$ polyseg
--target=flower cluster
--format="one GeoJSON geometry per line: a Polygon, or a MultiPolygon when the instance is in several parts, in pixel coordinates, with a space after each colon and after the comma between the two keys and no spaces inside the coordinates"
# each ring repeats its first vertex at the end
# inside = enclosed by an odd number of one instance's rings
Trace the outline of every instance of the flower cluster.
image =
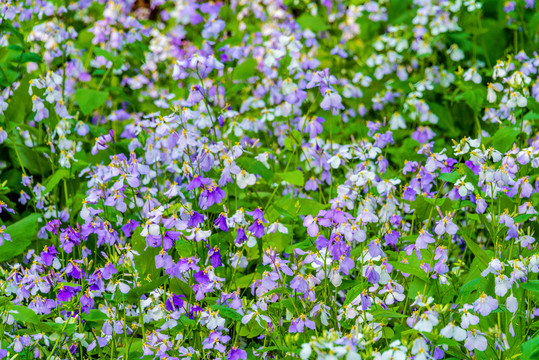
{"type": "Polygon", "coordinates": [[[482,2],[472,0],[354,1],[196,1],[192,0],[26,1],[9,0],[1,5],[0,27],[0,290],[0,358],[71,359],[345,359],[349,360],[533,358],[537,353],[539,251],[536,239],[539,198],[539,62],[534,1],[482,2]]]}

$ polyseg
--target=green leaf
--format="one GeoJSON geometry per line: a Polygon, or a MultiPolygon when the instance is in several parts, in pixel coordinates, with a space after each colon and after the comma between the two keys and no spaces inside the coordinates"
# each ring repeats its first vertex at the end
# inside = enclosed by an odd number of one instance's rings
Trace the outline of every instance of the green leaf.
{"type": "Polygon", "coordinates": [[[29,148],[21,144],[19,144],[10,146],[10,150],[9,152],[13,163],[19,165],[19,158],[23,165],[26,170],[32,174],[49,174],[51,169],[51,162],[43,155],[44,153],[43,149],[35,148],[29,148]]]}
{"type": "Polygon", "coordinates": [[[361,285],[363,284],[358,284],[350,289],[346,294],[346,296],[345,301],[343,305],[347,305],[360,295],[364,288],[365,287],[361,285]]]}
{"type": "Polygon", "coordinates": [[[131,242],[133,250],[137,251],[140,255],[139,257],[135,256],[135,263],[137,268],[141,274],[144,274],[144,276],[150,275],[152,279],[159,277],[162,269],[156,269],[155,264],[155,256],[159,253],[159,249],[151,247],[146,248],[147,243],[145,238],[140,234],[141,229],[139,227],[132,237],[131,242]]]}
{"type": "Polygon", "coordinates": [[[69,178],[70,172],[66,169],[61,169],[57,171],[45,182],[45,189],[44,194],[48,194],[61,180],[65,178],[69,178]]]}
{"type": "Polygon", "coordinates": [[[479,245],[472,241],[464,231],[460,232],[466,243],[468,247],[484,266],[488,266],[489,262],[489,258],[487,256],[485,252],[479,245]]]}
{"type": "Polygon", "coordinates": [[[284,140],[284,145],[287,150],[292,151],[294,150],[294,142],[290,137],[286,137],[284,140]]]}
{"type": "Polygon", "coordinates": [[[114,69],[120,69],[124,62],[124,60],[122,57],[113,55],[112,53],[101,48],[95,47],[94,52],[96,56],[102,56],[107,60],[112,62],[113,64],[114,69]]]}
{"type": "Polygon", "coordinates": [[[439,177],[439,179],[453,184],[457,182],[457,180],[461,178],[463,176],[457,172],[453,172],[451,173],[442,173],[439,177]]]}
{"type": "Polygon", "coordinates": [[[383,318],[404,318],[408,317],[407,315],[388,310],[383,309],[381,310],[377,310],[370,312],[374,317],[383,318]]]}
{"type": "Polygon", "coordinates": [[[213,305],[212,304],[211,309],[215,311],[218,311],[221,316],[228,319],[235,321],[241,321],[243,316],[233,309],[227,307],[222,305],[213,305]]]}
{"type": "Polygon", "coordinates": [[[538,120],[539,118],[539,114],[532,112],[530,112],[526,114],[523,119],[526,120],[538,120]]]}
{"type": "Polygon", "coordinates": [[[82,314],[82,318],[87,321],[100,321],[107,320],[108,318],[108,316],[104,313],[99,310],[95,309],[91,309],[88,314],[84,313],[82,314]]]}
{"type": "Polygon", "coordinates": [[[533,293],[538,293],[539,295],[539,280],[528,280],[527,282],[523,283],[522,282],[522,287],[532,292],[533,293]]]}
{"type": "Polygon", "coordinates": [[[105,104],[109,94],[107,91],[99,91],[91,89],[76,89],[75,97],[83,114],[88,115],[89,113],[105,104]]]}
{"type": "MultiPolygon", "coordinates": [[[[141,286],[133,288],[127,293],[127,300],[131,302],[138,302],[143,294],[148,294],[152,291],[162,286],[168,280],[169,276],[162,276],[149,282],[147,282],[141,286]]],[[[152,265],[154,264],[152,261],[152,265]]]]}
{"type": "Polygon", "coordinates": [[[305,30],[308,29],[312,30],[313,32],[317,32],[324,31],[328,29],[328,26],[326,22],[322,18],[318,16],[314,16],[307,13],[303,13],[297,20],[297,22],[301,27],[301,28],[305,30]]]}
{"type": "Polygon", "coordinates": [[[32,110],[32,100],[29,94],[29,85],[30,77],[26,76],[20,81],[20,85],[10,98],[7,109],[5,110],[4,114],[7,121],[8,125],[15,124],[20,124],[24,122],[32,110]]]}
{"type": "Polygon", "coordinates": [[[39,322],[40,320],[37,314],[32,310],[24,306],[13,305],[9,307],[10,312],[14,319],[19,322],[25,322],[35,324],[39,322]]]}
{"type": "Polygon", "coordinates": [[[494,134],[493,139],[493,145],[495,149],[503,153],[509,150],[513,145],[516,139],[520,132],[517,130],[507,127],[505,127],[500,129],[494,134]]]}
{"type": "Polygon", "coordinates": [[[255,71],[257,66],[256,60],[252,58],[248,58],[234,68],[232,75],[232,80],[239,81],[247,80],[255,75],[255,71]]]}
{"type": "Polygon", "coordinates": [[[23,64],[29,62],[39,63],[43,62],[43,60],[38,54],[31,52],[27,52],[29,53],[23,53],[21,56],[20,62],[18,63],[23,64]]]}
{"type": "Polygon", "coordinates": [[[4,241],[3,245],[0,248],[0,262],[8,260],[23,253],[26,248],[30,245],[32,239],[36,232],[37,226],[37,221],[41,216],[38,214],[32,214],[8,227],[3,231],[11,236],[11,241],[4,241]]]}
{"type": "Polygon", "coordinates": [[[537,214],[523,214],[519,215],[514,218],[514,222],[517,223],[522,223],[528,220],[529,219],[537,216],[537,214]]]}
{"type": "Polygon", "coordinates": [[[476,88],[469,90],[465,91],[456,97],[456,100],[463,100],[476,114],[480,113],[485,95],[481,88],[476,88]]]}
{"type": "Polygon", "coordinates": [[[276,173],[275,175],[282,180],[289,183],[289,184],[299,186],[303,186],[305,182],[304,181],[303,173],[302,172],[298,170],[293,170],[295,171],[291,171],[283,173],[276,173]]]}
{"type": "Polygon", "coordinates": [[[176,249],[180,255],[181,253],[183,257],[188,257],[193,255],[193,249],[194,251],[193,245],[189,242],[180,238],[176,241],[176,249]]]}
{"type": "Polygon", "coordinates": [[[274,175],[263,163],[257,160],[250,158],[242,157],[236,160],[236,164],[250,173],[260,175],[265,181],[269,182],[273,179],[274,175]]]}
{"type": "Polygon", "coordinates": [[[479,283],[481,279],[480,277],[477,277],[469,281],[461,287],[459,294],[459,299],[461,299],[464,301],[466,301],[468,297],[472,292],[478,288],[479,283]]]}
{"type": "Polygon", "coordinates": [[[270,246],[278,252],[282,252],[291,245],[292,241],[290,234],[283,234],[279,232],[274,232],[276,233],[271,233],[264,236],[263,240],[266,247],[270,246]]]}
{"type": "Polygon", "coordinates": [[[428,281],[427,275],[422,269],[422,268],[411,265],[410,264],[397,262],[398,263],[392,263],[393,267],[401,271],[401,272],[413,275],[419,278],[424,281],[428,281]]]}
{"type": "Polygon", "coordinates": [[[295,201],[299,204],[299,209],[297,209],[297,214],[302,215],[313,215],[313,216],[317,215],[320,211],[328,208],[329,206],[326,204],[322,204],[316,201],[309,199],[304,198],[300,198],[295,201]]]}
{"type": "Polygon", "coordinates": [[[255,280],[261,279],[262,276],[258,273],[255,272],[250,274],[241,276],[238,277],[237,275],[234,283],[236,287],[242,288],[246,288],[250,286],[255,280]]]}
{"type": "Polygon", "coordinates": [[[522,359],[538,359],[539,357],[539,337],[535,337],[522,344],[522,347],[523,355],[522,359]]]}

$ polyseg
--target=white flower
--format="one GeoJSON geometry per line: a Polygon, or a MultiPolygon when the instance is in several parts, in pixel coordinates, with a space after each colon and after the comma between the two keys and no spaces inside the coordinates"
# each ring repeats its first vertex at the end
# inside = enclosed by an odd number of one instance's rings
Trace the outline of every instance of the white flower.
{"type": "Polygon", "coordinates": [[[464,182],[466,175],[463,176],[463,177],[458,180],[455,184],[458,190],[459,195],[463,198],[466,197],[469,192],[474,190],[474,187],[472,183],[468,182],[464,182]]]}
{"type": "Polygon", "coordinates": [[[434,326],[438,324],[439,321],[436,315],[433,313],[427,311],[427,312],[423,313],[420,317],[416,324],[414,325],[414,329],[420,331],[428,332],[432,332],[434,326]]]}
{"type": "Polygon", "coordinates": [[[464,73],[463,77],[465,81],[471,81],[477,84],[481,83],[482,78],[481,77],[474,66],[464,73]]]}
{"type": "Polygon", "coordinates": [[[509,289],[511,289],[513,282],[510,278],[503,274],[501,274],[495,277],[495,283],[496,283],[495,287],[495,291],[496,295],[501,296],[505,296],[505,295],[509,289]]]}
{"type": "Polygon", "coordinates": [[[393,115],[389,122],[391,131],[392,130],[403,129],[407,128],[403,117],[397,112],[393,114],[393,115]]]}
{"type": "Polygon", "coordinates": [[[468,331],[468,335],[465,342],[465,347],[470,351],[475,350],[482,351],[486,350],[487,346],[487,342],[486,338],[482,335],[482,333],[474,329],[470,330],[472,331],[468,331]]]}
{"type": "Polygon", "coordinates": [[[464,52],[459,48],[457,44],[452,44],[454,45],[451,45],[447,52],[450,56],[451,60],[452,60],[456,62],[462,60],[464,57],[464,52]]]}
{"type": "Polygon", "coordinates": [[[512,293],[511,294],[507,299],[506,302],[506,306],[507,310],[514,314],[517,311],[518,307],[518,302],[516,298],[514,297],[512,293]]]}
{"type": "Polygon", "coordinates": [[[440,332],[441,335],[447,338],[452,338],[456,340],[457,341],[461,341],[465,339],[466,337],[466,331],[452,322],[451,321],[448,325],[443,328],[440,332]]]}
{"type": "Polygon", "coordinates": [[[300,358],[304,360],[308,359],[311,355],[312,351],[312,348],[310,343],[305,343],[303,344],[302,345],[302,349],[300,352],[300,358]]]}
{"type": "Polygon", "coordinates": [[[400,340],[396,340],[389,345],[390,349],[386,351],[381,355],[379,359],[382,360],[405,360],[407,357],[407,348],[401,344],[400,340]]]}
{"type": "Polygon", "coordinates": [[[495,102],[497,97],[496,92],[499,92],[503,90],[503,88],[502,84],[498,83],[493,83],[495,84],[489,83],[487,87],[487,100],[491,103],[495,102]]]}
{"type": "Polygon", "coordinates": [[[254,185],[256,182],[256,176],[252,174],[248,173],[244,170],[240,170],[242,171],[237,175],[237,183],[239,188],[243,189],[249,185],[254,185]]]}
{"type": "Polygon", "coordinates": [[[431,357],[428,355],[429,349],[429,348],[425,339],[421,337],[418,337],[413,343],[411,351],[412,355],[416,355],[415,356],[414,360],[426,360],[431,357]]]}
{"type": "Polygon", "coordinates": [[[141,236],[145,237],[149,235],[156,236],[158,236],[160,233],[160,227],[159,225],[154,223],[150,220],[148,220],[145,224],[142,231],[141,232],[141,236]]]}
{"type": "Polygon", "coordinates": [[[288,230],[287,227],[277,221],[277,222],[271,224],[268,228],[267,232],[268,234],[273,233],[275,233],[277,230],[279,233],[288,234],[288,230]]]}

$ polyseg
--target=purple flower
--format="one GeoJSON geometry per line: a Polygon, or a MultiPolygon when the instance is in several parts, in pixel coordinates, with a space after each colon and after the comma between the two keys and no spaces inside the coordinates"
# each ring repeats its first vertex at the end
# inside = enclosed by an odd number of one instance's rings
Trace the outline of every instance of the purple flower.
{"type": "Polygon", "coordinates": [[[114,131],[110,130],[108,134],[102,135],[94,140],[96,141],[96,142],[91,151],[92,156],[93,155],[97,155],[98,151],[104,150],[108,148],[111,141],[114,142],[114,131]]]}
{"type": "Polygon", "coordinates": [[[210,258],[210,263],[213,268],[216,268],[223,265],[221,259],[220,249],[216,246],[212,248],[211,248],[208,253],[208,257],[210,258]]]}
{"type": "Polygon", "coordinates": [[[247,360],[247,352],[235,346],[233,346],[230,350],[227,355],[227,360],[247,360]]]}
{"type": "Polygon", "coordinates": [[[173,312],[171,311],[176,311],[183,307],[184,301],[182,300],[186,297],[185,296],[180,294],[181,295],[172,294],[172,296],[168,298],[165,304],[167,310],[173,312]]]}
{"type": "Polygon", "coordinates": [[[317,223],[317,219],[316,216],[314,219],[312,215],[308,215],[304,218],[303,225],[303,226],[307,228],[307,233],[312,237],[316,237],[319,232],[319,227],[317,223]]]}
{"type": "Polygon", "coordinates": [[[254,220],[259,220],[264,223],[268,223],[267,222],[264,217],[264,215],[261,209],[260,208],[256,208],[253,212],[247,212],[248,215],[252,216],[254,220]]]}
{"type": "Polygon", "coordinates": [[[342,99],[340,95],[335,91],[328,88],[325,92],[324,97],[320,105],[322,109],[326,110],[330,110],[331,109],[333,115],[337,115],[339,114],[339,110],[344,110],[344,106],[342,104],[342,99]]]}
{"type": "Polygon", "coordinates": [[[429,246],[427,245],[435,242],[435,241],[431,234],[427,231],[425,229],[421,229],[419,232],[419,236],[416,240],[416,247],[419,249],[425,249],[429,246]]]}
{"type": "Polygon", "coordinates": [[[226,335],[222,335],[222,333],[218,331],[211,331],[209,335],[202,343],[205,350],[213,349],[219,352],[220,353],[224,353],[226,349],[225,345],[222,345],[226,343],[230,340],[230,336],[226,335]]]}
{"type": "Polygon", "coordinates": [[[58,291],[57,298],[58,300],[63,302],[70,301],[75,295],[77,293],[80,291],[80,287],[65,286],[61,285],[58,291]]]}
{"type": "Polygon", "coordinates": [[[446,233],[453,235],[458,231],[458,227],[452,221],[452,216],[454,215],[449,215],[447,216],[442,218],[442,220],[441,220],[436,223],[435,232],[437,235],[441,236],[446,233]]]}
{"type": "Polygon", "coordinates": [[[207,185],[211,183],[211,179],[205,178],[195,174],[193,178],[186,188],[188,190],[192,190],[196,188],[201,188],[205,185],[207,185]]]}
{"type": "Polygon", "coordinates": [[[314,321],[310,320],[306,315],[302,314],[297,318],[292,320],[288,330],[291,333],[303,333],[305,327],[310,328],[308,329],[314,330],[315,329],[315,325],[314,321]]]}
{"type": "Polygon", "coordinates": [[[226,215],[227,214],[221,213],[220,214],[218,217],[214,222],[215,227],[221,230],[222,231],[227,232],[229,228],[228,227],[226,215]]]}
{"type": "Polygon", "coordinates": [[[201,209],[205,210],[211,206],[215,204],[219,204],[225,198],[226,194],[224,191],[217,186],[209,186],[204,188],[204,189],[200,195],[199,201],[199,205],[201,209]]]}
{"type": "Polygon", "coordinates": [[[254,236],[259,239],[265,234],[265,228],[262,222],[262,220],[256,220],[248,229],[253,235],[254,236]]]}
{"type": "Polygon", "coordinates": [[[487,316],[489,314],[494,310],[498,308],[498,301],[492,297],[487,295],[483,292],[477,300],[473,303],[474,309],[477,312],[483,316],[487,316]]]}
{"type": "Polygon", "coordinates": [[[0,246],[3,244],[4,240],[9,241],[11,241],[11,237],[10,234],[4,232],[6,228],[5,225],[1,225],[3,226],[0,226],[0,246]]]}
{"type": "Polygon", "coordinates": [[[467,335],[464,346],[470,351],[476,350],[480,351],[484,351],[486,350],[488,345],[486,337],[483,337],[484,333],[474,329],[471,329],[473,330],[467,332],[467,335]]]}

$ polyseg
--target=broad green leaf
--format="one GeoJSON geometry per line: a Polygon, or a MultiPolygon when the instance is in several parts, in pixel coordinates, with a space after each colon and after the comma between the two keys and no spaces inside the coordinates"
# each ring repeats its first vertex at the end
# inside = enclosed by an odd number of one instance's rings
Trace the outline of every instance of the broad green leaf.
{"type": "Polygon", "coordinates": [[[526,282],[522,283],[522,287],[532,292],[533,293],[539,294],[539,280],[529,280],[526,282]]]}
{"type": "Polygon", "coordinates": [[[237,158],[236,163],[240,168],[244,169],[248,172],[254,174],[260,175],[263,179],[269,182],[273,179],[274,175],[263,163],[257,160],[250,158],[246,157],[242,157],[238,159],[237,158]]]}
{"type": "Polygon", "coordinates": [[[10,313],[16,321],[21,322],[23,322],[35,324],[39,322],[40,320],[38,315],[32,310],[25,306],[14,305],[10,305],[9,308],[10,313]]]}
{"type": "Polygon", "coordinates": [[[38,214],[32,214],[7,227],[3,231],[11,236],[11,241],[5,241],[0,248],[0,262],[8,260],[23,253],[25,249],[29,246],[36,233],[37,227],[37,221],[41,216],[38,214]]]}
{"type": "Polygon", "coordinates": [[[347,305],[360,295],[364,288],[364,287],[362,284],[358,284],[350,289],[346,294],[346,296],[345,301],[343,305],[347,305]]]}
{"type": "Polygon", "coordinates": [[[58,169],[45,183],[45,189],[44,194],[47,194],[63,179],[69,178],[70,172],[66,169],[58,169]]]}
{"type": "Polygon", "coordinates": [[[108,316],[104,313],[99,310],[95,309],[91,309],[88,314],[84,313],[83,313],[81,317],[85,320],[88,321],[100,321],[107,320],[108,318],[108,316]]]}
{"type": "Polygon", "coordinates": [[[86,115],[90,114],[92,111],[104,105],[108,97],[109,93],[106,91],[99,91],[91,89],[77,89],[75,94],[75,98],[83,114],[86,115]]]}
{"type": "Polygon", "coordinates": [[[307,13],[303,13],[297,20],[297,22],[301,27],[303,30],[309,29],[314,32],[318,32],[327,30],[328,26],[326,22],[322,18],[318,16],[314,16],[307,13]]]}
{"type": "Polygon", "coordinates": [[[282,180],[287,182],[292,185],[301,186],[305,185],[303,173],[301,171],[297,170],[287,172],[283,173],[275,173],[276,176],[282,180]]]}
{"type": "Polygon", "coordinates": [[[255,280],[261,279],[261,275],[259,273],[255,272],[250,274],[239,276],[237,273],[236,276],[235,283],[233,280],[233,282],[237,287],[242,288],[246,288],[250,286],[253,282],[255,280]]]}
{"type": "Polygon", "coordinates": [[[398,313],[394,311],[382,309],[383,310],[375,310],[369,313],[375,317],[382,318],[404,318],[408,317],[408,316],[404,314],[398,313]]]}
{"type": "MultiPolygon", "coordinates": [[[[168,276],[161,276],[161,277],[154,279],[149,282],[146,282],[142,285],[138,287],[132,288],[127,295],[127,299],[131,302],[137,302],[143,294],[148,294],[152,291],[160,287],[167,282],[168,276]]],[[[155,266],[153,262],[154,268],[155,266]]]]}
{"type": "Polygon", "coordinates": [[[528,220],[529,219],[537,216],[537,214],[523,214],[519,215],[514,218],[514,222],[517,223],[522,223],[528,220]]]}
{"type": "Polygon", "coordinates": [[[538,359],[539,357],[539,337],[535,337],[531,339],[522,344],[522,349],[523,355],[522,359],[538,359]]]}
{"type": "Polygon", "coordinates": [[[493,145],[495,149],[503,153],[509,150],[512,146],[520,132],[516,130],[509,127],[505,127],[500,129],[494,134],[493,139],[493,145]]]}
{"type": "Polygon", "coordinates": [[[465,231],[461,231],[460,233],[464,239],[469,249],[481,262],[485,267],[489,265],[489,259],[486,254],[484,250],[476,243],[469,238],[465,231]]]}
{"type": "Polygon", "coordinates": [[[451,173],[442,173],[439,177],[439,179],[448,182],[453,183],[453,184],[457,182],[457,180],[461,178],[463,176],[457,172],[453,172],[451,173]]]}
{"type": "Polygon", "coordinates": [[[250,57],[245,60],[234,68],[232,75],[232,80],[239,81],[246,80],[254,76],[257,65],[256,60],[250,57]]]}
{"type": "Polygon", "coordinates": [[[156,269],[155,264],[155,257],[159,252],[159,248],[147,247],[146,239],[140,234],[141,229],[137,228],[131,239],[132,248],[140,254],[139,256],[135,256],[135,263],[137,268],[141,274],[144,274],[144,278],[150,274],[151,279],[156,279],[161,273],[161,269],[156,269]]]}
{"type": "Polygon", "coordinates": [[[44,61],[43,60],[38,54],[31,52],[27,52],[29,53],[23,53],[21,57],[20,62],[22,64],[24,64],[28,62],[40,63],[44,61]]]}
{"type": "Polygon", "coordinates": [[[285,249],[289,247],[292,241],[290,234],[283,234],[279,232],[268,234],[264,236],[263,240],[266,247],[270,247],[274,248],[277,252],[281,252],[285,250],[285,249]]]}
{"type": "Polygon", "coordinates": [[[399,270],[404,273],[413,275],[419,278],[424,281],[428,281],[428,279],[427,275],[423,270],[422,268],[414,266],[410,264],[398,262],[394,263],[392,263],[393,267],[399,270]]]}
{"type": "Polygon", "coordinates": [[[227,307],[222,305],[213,305],[212,304],[211,309],[215,311],[218,311],[221,316],[228,319],[235,321],[241,321],[243,316],[233,309],[227,307]]]}
{"type": "Polygon", "coordinates": [[[8,123],[8,127],[10,125],[20,124],[24,122],[32,110],[32,99],[29,93],[29,82],[31,78],[29,75],[21,79],[19,87],[15,90],[13,94],[10,98],[8,102],[8,106],[4,113],[6,119],[8,123]]]}
{"type": "Polygon", "coordinates": [[[538,120],[539,118],[539,114],[538,114],[534,112],[529,112],[524,116],[524,120],[538,120]]]}
{"type": "Polygon", "coordinates": [[[479,283],[481,279],[480,276],[469,281],[461,287],[459,294],[459,299],[462,299],[463,301],[467,301],[466,300],[471,293],[478,288],[479,283]]]}

